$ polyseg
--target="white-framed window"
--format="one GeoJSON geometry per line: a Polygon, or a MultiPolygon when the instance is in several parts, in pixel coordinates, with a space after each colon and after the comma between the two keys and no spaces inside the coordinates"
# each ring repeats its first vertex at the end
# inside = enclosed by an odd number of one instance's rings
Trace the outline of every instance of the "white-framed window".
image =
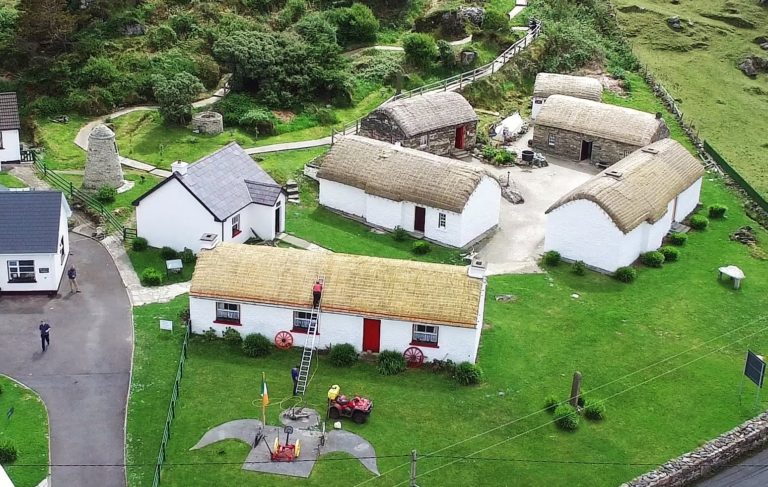
{"type": "Polygon", "coordinates": [[[629,156],[633,151],[631,150],[624,150],[623,153],[623,157],[625,158],[629,156]]]}
{"type": "Polygon", "coordinates": [[[439,213],[438,216],[438,228],[446,229],[446,214],[444,213],[439,213]]]}
{"type": "Polygon", "coordinates": [[[239,214],[232,216],[231,222],[232,234],[232,239],[241,233],[240,222],[240,216],[239,214]]]}
{"type": "Polygon", "coordinates": [[[549,134],[548,137],[548,145],[550,146],[554,146],[556,141],[556,137],[555,134],[549,134]]]}
{"type": "Polygon", "coordinates": [[[216,302],[216,321],[223,321],[240,324],[240,306],[239,304],[223,302],[216,302]]]}
{"type": "Polygon", "coordinates": [[[9,283],[25,283],[36,282],[35,265],[34,260],[15,260],[13,261],[7,261],[9,283]]]}
{"type": "Polygon", "coordinates": [[[437,345],[438,341],[438,327],[429,325],[414,324],[413,327],[412,337],[412,341],[425,344],[432,344],[437,345]]]}
{"type": "Polygon", "coordinates": [[[429,134],[424,135],[420,136],[419,146],[422,148],[427,147],[429,142],[429,134]]]}
{"type": "MultiPolygon", "coordinates": [[[[293,327],[292,331],[300,333],[307,333],[309,329],[311,321],[315,321],[316,324],[316,317],[312,320],[312,312],[302,311],[293,311],[293,327]]],[[[317,327],[314,331],[317,332],[317,327]]]]}

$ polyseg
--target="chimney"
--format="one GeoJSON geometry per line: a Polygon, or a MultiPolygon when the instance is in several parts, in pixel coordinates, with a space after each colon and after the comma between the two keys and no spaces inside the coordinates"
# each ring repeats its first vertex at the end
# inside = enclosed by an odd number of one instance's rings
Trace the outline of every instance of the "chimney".
{"type": "Polygon", "coordinates": [[[211,250],[215,248],[219,242],[218,234],[206,233],[201,236],[200,240],[201,244],[200,246],[200,250],[211,250]]]}
{"type": "Polygon", "coordinates": [[[660,112],[656,112],[655,117],[657,120],[661,120],[662,118],[662,113],[660,112]]]}
{"type": "Polygon", "coordinates": [[[177,173],[181,176],[185,176],[187,173],[187,171],[189,164],[183,161],[178,160],[174,162],[171,165],[172,172],[177,173]]]}
{"type": "Polygon", "coordinates": [[[481,279],[485,277],[487,265],[485,262],[478,259],[473,259],[471,263],[468,268],[468,275],[469,277],[481,279]]]}

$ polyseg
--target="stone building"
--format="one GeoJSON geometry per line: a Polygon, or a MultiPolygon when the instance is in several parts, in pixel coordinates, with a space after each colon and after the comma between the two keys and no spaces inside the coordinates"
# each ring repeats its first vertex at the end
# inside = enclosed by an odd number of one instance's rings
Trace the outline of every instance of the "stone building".
{"type": "Polygon", "coordinates": [[[116,188],[122,187],[123,181],[123,174],[120,162],[118,149],[116,144],[114,132],[105,125],[101,124],[93,129],[89,136],[83,185],[84,190],[96,191],[105,186],[116,188]]]}
{"type": "Polygon", "coordinates": [[[224,129],[223,122],[223,116],[219,113],[211,111],[203,111],[193,116],[191,124],[192,130],[196,133],[211,135],[217,135],[222,133],[224,129]]]}
{"type": "Polygon", "coordinates": [[[473,148],[475,144],[478,118],[471,105],[460,94],[452,92],[441,92],[415,96],[386,103],[372,112],[361,121],[358,135],[375,139],[444,156],[456,155],[473,148]]]}
{"type": "Polygon", "coordinates": [[[535,119],[544,103],[549,96],[556,94],[600,102],[602,94],[602,84],[596,79],[587,77],[548,73],[538,73],[536,77],[533,92],[531,118],[535,119]]]}
{"type": "Polygon", "coordinates": [[[601,167],[611,165],[638,149],[669,136],[669,131],[660,114],[652,114],[635,110],[562,95],[551,95],[545,102],[536,120],[532,144],[533,148],[549,154],[577,161],[589,161],[601,167]]]}

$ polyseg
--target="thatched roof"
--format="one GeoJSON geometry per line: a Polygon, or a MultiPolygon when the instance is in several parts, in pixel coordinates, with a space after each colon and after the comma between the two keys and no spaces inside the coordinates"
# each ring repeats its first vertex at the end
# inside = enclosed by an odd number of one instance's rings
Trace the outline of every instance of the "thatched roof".
{"type": "Polygon", "coordinates": [[[601,101],[602,90],[602,86],[600,82],[594,78],[548,73],[537,74],[534,86],[533,96],[545,98],[557,94],[595,101],[601,101]]]}
{"type": "Polygon", "coordinates": [[[626,234],[633,230],[643,222],[655,223],[666,214],[669,202],[697,181],[704,173],[703,165],[680,144],[672,139],[664,139],[638,150],[606,169],[555,202],[545,213],[549,213],[570,202],[581,199],[592,201],[605,211],[621,231],[626,234]]]}
{"type": "Polygon", "coordinates": [[[659,119],[653,114],[607,104],[560,95],[551,95],[544,103],[536,119],[536,126],[546,126],[629,144],[640,147],[650,144],[658,133],[667,131],[663,119],[659,119]]]}
{"type": "Polygon", "coordinates": [[[384,113],[398,125],[404,134],[408,138],[427,133],[447,127],[460,125],[477,121],[478,117],[471,105],[460,94],[453,92],[440,92],[409,97],[387,103],[379,107],[374,111],[384,113]]]}
{"type": "Polygon", "coordinates": [[[372,318],[385,318],[416,322],[474,328],[481,303],[482,280],[468,277],[466,267],[292,249],[226,243],[199,254],[191,285],[190,296],[249,302],[302,309],[311,307],[311,286],[320,275],[325,279],[322,303],[323,311],[361,315],[372,318]]]}
{"type": "Polygon", "coordinates": [[[320,160],[318,178],[333,181],[361,189],[370,194],[395,201],[408,201],[435,208],[460,213],[484,176],[490,176],[481,168],[426,152],[400,147],[385,142],[352,135],[341,138],[320,160]]]}

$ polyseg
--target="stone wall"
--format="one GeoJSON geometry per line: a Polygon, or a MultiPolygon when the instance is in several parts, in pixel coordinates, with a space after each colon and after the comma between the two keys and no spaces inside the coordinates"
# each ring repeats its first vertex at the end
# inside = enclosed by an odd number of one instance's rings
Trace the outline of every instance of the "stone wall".
{"type": "MultiPolygon", "coordinates": [[[[426,146],[422,146],[422,135],[407,138],[397,124],[383,113],[374,112],[361,121],[358,135],[393,143],[400,141],[403,147],[420,150],[443,156],[447,156],[455,151],[455,141],[456,129],[463,125],[456,125],[442,128],[428,133],[426,146]]],[[[471,150],[476,144],[477,123],[465,124],[465,150],[471,150]]]]}
{"type": "Polygon", "coordinates": [[[649,472],[621,485],[621,487],[680,487],[688,485],[701,479],[720,467],[733,464],[736,460],[745,455],[759,449],[768,443],[768,413],[763,413],[707,443],[698,449],[669,461],[653,471],[649,472]]]}
{"type": "Polygon", "coordinates": [[[534,129],[532,145],[534,149],[553,155],[576,161],[580,160],[582,141],[593,141],[591,161],[596,164],[610,165],[620,160],[641,147],[606,139],[598,138],[565,130],[544,126],[537,124],[534,129]],[[554,134],[555,138],[554,146],[548,144],[549,134],[554,134]]]}
{"type": "Polygon", "coordinates": [[[197,133],[216,135],[222,133],[224,128],[222,115],[218,113],[210,111],[203,111],[193,116],[191,124],[192,130],[197,133]]]}
{"type": "Polygon", "coordinates": [[[382,112],[375,110],[361,120],[358,135],[366,137],[391,143],[405,139],[405,135],[396,123],[382,112]]]}

